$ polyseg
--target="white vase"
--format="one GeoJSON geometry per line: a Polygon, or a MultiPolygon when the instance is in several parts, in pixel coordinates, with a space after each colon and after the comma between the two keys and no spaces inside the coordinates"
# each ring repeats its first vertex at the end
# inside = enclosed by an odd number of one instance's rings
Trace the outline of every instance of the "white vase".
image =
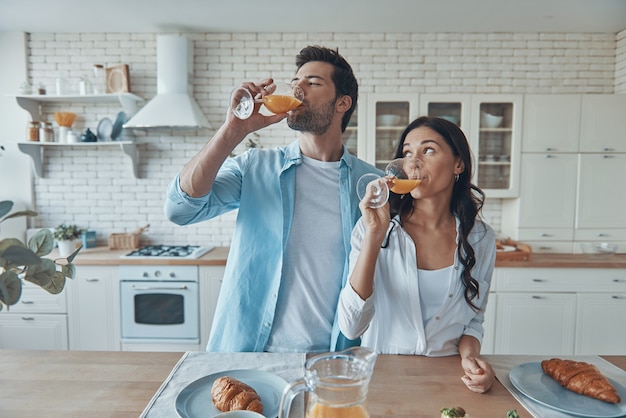
{"type": "Polygon", "coordinates": [[[57,242],[58,246],[59,254],[60,257],[67,257],[69,256],[75,251],[76,247],[76,241],[74,240],[62,240],[64,241],[59,241],[57,242]]]}

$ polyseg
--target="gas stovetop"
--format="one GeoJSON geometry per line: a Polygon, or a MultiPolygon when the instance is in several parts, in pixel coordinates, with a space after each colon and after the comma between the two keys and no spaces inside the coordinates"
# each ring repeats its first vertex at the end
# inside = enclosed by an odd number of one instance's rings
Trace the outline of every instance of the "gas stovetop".
{"type": "Polygon", "coordinates": [[[167,259],[197,259],[214,248],[214,246],[181,245],[180,245],[149,245],[133,251],[128,254],[122,256],[122,258],[144,258],[167,259]]]}

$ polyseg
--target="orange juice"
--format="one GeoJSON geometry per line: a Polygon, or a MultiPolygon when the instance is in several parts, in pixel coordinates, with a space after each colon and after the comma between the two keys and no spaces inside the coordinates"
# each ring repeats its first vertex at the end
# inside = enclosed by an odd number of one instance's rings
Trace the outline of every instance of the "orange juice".
{"type": "Polygon", "coordinates": [[[391,191],[397,194],[406,194],[415,188],[421,183],[421,179],[401,179],[395,178],[391,181],[393,182],[393,186],[391,187],[391,191]]]}
{"type": "Polygon", "coordinates": [[[301,105],[302,102],[294,97],[289,96],[275,95],[268,95],[263,97],[263,104],[272,112],[276,114],[285,113],[296,108],[301,105]]]}
{"type": "Polygon", "coordinates": [[[368,413],[364,410],[362,406],[358,405],[347,407],[334,408],[330,406],[318,403],[316,403],[306,415],[306,418],[369,418],[368,413]]]}

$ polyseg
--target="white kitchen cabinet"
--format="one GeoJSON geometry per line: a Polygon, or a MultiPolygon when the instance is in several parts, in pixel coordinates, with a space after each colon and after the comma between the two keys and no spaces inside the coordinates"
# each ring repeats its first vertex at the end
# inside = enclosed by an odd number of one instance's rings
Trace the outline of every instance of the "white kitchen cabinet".
{"type": "MultiPolygon", "coordinates": [[[[581,108],[581,95],[573,94],[532,94],[524,96],[522,153],[578,153],[578,142],[580,128],[581,108]]],[[[526,174],[522,165],[522,173],[526,174]]]]}
{"type": "MultiPolygon", "coordinates": [[[[392,160],[401,135],[406,126],[413,120],[417,113],[418,105],[418,94],[370,94],[365,97],[366,107],[364,133],[361,137],[366,139],[363,144],[359,144],[359,157],[372,164],[382,169],[392,160]]],[[[359,120],[363,120],[360,115],[359,120]]]]}
{"type": "Polygon", "coordinates": [[[575,317],[576,295],[569,293],[516,293],[500,292],[498,296],[498,304],[496,324],[496,353],[537,355],[548,353],[562,355],[573,354],[575,323],[575,317]]]}
{"type": "MultiPolygon", "coordinates": [[[[89,95],[67,95],[63,96],[45,95],[31,95],[15,96],[17,103],[30,114],[31,120],[40,121],[44,120],[44,105],[61,103],[116,104],[120,105],[129,116],[133,115],[136,111],[137,103],[142,102],[142,98],[131,93],[119,93],[117,94],[89,95]]],[[[61,143],[32,141],[34,142],[18,142],[18,149],[31,157],[35,174],[39,177],[43,177],[43,163],[45,159],[45,149],[52,147],[120,147],[121,151],[129,157],[132,165],[134,175],[138,178],[137,147],[132,141],[120,141],[85,143],[61,143]]]]}
{"type": "Polygon", "coordinates": [[[585,153],[626,152],[626,119],[624,116],[626,113],[626,94],[607,95],[605,94],[589,94],[582,96],[582,104],[581,131],[579,145],[579,151],[585,153]]]}
{"type": "Polygon", "coordinates": [[[576,229],[597,228],[626,228],[626,194],[623,190],[622,182],[626,175],[626,154],[617,154],[606,153],[602,154],[581,154],[579,165],[579,189],[577,205],[576,229]]]}
{"type": "Polygon", "coordinates": [[[7,349],[38,350],[42,349],[49,350],[68,350],[68,342],[67,309],[65,291],[55,295],[51,294],[37,286],[25,281],[23,283],[22,295],[19,302],[8,309],[0,312],[0,348],[7,349]]]}
{"type": "Polygon", "coordinates": [[[457,124],[464,132],[469,142],[476,163],[474,167],[474,182],[491,198],[515,197],[518,193],[518,182],[523,95],[503,95],[499,94],[487,95],[437,95],[431,94],[420,96],[420,114],[432,116],[443,117],[457,124]],[[499,123],[492,125],[488,125],[484,113],[503,117],[499,123]]]}
{"type": "Polygon", "coordinates": [[[620,332],[616,333],[615,324],[626,315],[626,269],[567,268],[496,268],[497,284],[497,309],[495,333],[495,354],[543,354],[550,353],[554,355],[587,354],[626,354],[626,337],[620,332]]]}
{"type": "Polygon", "coordinates": [[[361,109],[366,109],[365,105],[360,107],[357,105],[345,130],[342,135],[342,141],[343,143],[351,154],[358,156],[366,140],[365,131],[365,127],[361,127],[359,123],[360,120],[365,120],[365,115],[360,115],[361,109]]]}
{"type": "Polygon", "coordinates": [[[622,293],[613,293],[583,294],[578,295],[577,330],[575,354],[586,355],[624,355],[626,351],[626,333],[623,329],[615,328],[615,324],[619,327],[626,315],[626,292],[622,293]],[[606,331],[611,328],[611,332],[606,331]]]}
{"type": "Polygon", "coordinates": [[[69,345],[71,350],[91,350],[120,351],[119,307],[117,267],[111,266],[94,266],[78,265],[76,269],[76,277],[72,280],[68,280],[66,284],[68,296],[69,345]]]}
{"type": "Polygon", "coordinates": [[[200,311],[200,336],[201,340],[200,345],[202,350],[206,347],[208,340],[221,287],[225,269],[225,266],[199,266],[199,273],[200,311]]]}
{"type": "Polygon", "coordinates": [[[481,354],[495,354],[495,322],[497,307],[497,294],[494,292],[490,292],[487,308],[485,313],[483,326],[484,332],[481,348],[481,354]]]}

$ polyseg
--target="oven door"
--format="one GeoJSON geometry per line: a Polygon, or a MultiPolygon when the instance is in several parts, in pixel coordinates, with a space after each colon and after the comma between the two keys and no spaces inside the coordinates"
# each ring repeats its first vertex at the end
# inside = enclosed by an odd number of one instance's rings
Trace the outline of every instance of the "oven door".
{"type": "Polygon", "coordinates": [[[182,340],[199,343],[199,318],[198,283],[182,281],[120,281],[121,291],[121,328],[123,341],[154,340],[182,340]]]}

